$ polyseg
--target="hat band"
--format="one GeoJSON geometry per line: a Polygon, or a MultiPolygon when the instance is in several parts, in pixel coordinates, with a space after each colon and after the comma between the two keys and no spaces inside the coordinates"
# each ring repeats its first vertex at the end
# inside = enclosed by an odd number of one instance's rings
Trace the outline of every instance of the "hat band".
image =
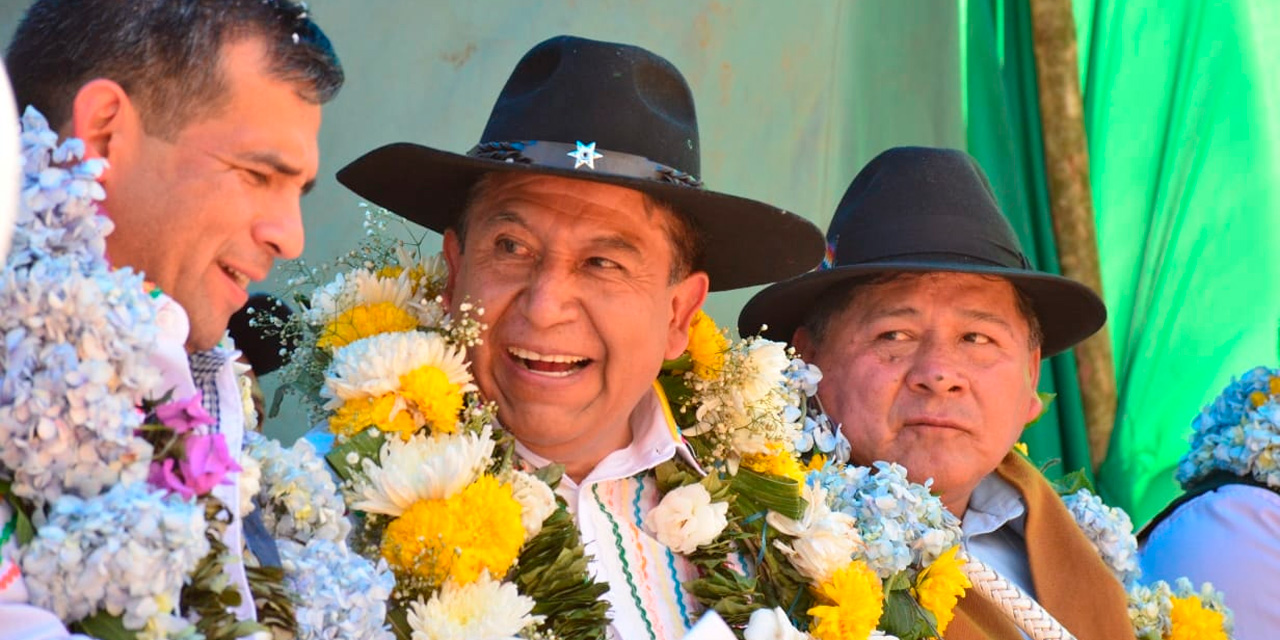
{"type": "Polygon", "coordinates": [[[703,184],[701,180],[690,174],[638,155],[604,149],[597,149],[594,142],[587,144],[578,141],[576,145],[557,142],[530,140],[517,141],[482,142],[467,152],[468,156],[512,163],[517,163],[577,171],[584,173],[598,173],[649,180],[696,188],[701,188],[703,184]]]}

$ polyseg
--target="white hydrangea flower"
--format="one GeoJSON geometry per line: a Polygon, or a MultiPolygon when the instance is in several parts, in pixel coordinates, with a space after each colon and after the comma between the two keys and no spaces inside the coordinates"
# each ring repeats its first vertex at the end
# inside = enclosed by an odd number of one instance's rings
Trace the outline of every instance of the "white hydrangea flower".
{"type": "Polygon", "coordinates": [[[826,500],[826,491],[821,485],[805,484],[802,494],[808,504],[802,519],[797,521],[772,511],[766,516],[768,524],[782,533],[793,538],[788,545],[779,540],[774,542],[800,573],[815,583],[825,582],[837,571],[847,565],[865,547],[859,535],[857,521],[848,514],[832,511],[826,500]]]}
{"type": "Polygon", "coordinates": [[[148,360],[157,335],[155,320],[157,305],[145,291],[141,276],[128,269],[113,270],[104,258],[105,236],[113,229],[110,220],[98,214],[98,201],[106,197],[97,181],[106,166],[102,160],[83,160],[84,144],[74,138],[57,147],[57,136],[37,112],[29,108],[23,118],[23,190],[18,223],[0,282],[0,372],[0,464],[13,475],[13,493],[40,506],[65,494],[91,497],[118,482],[135,482],[145,477],[152,448],[133,434],[143,418],[135,408],[144,397],[159,397],[160,372],[148,360]]]}
{"type": "Polygon", "coordinates": [[[765,608],[758,609],[752,613],[743,634],[744,640],[811,640],[812,636],[795,628],[784,610],[779,607],[775,607],[771,609],[765,608]]]}
{"type": "Polygon", "coordinates": [[[88,500],[66,495],[54,502],[47,522],[39,527],[36,538],[22,550],[20,562],[32,604],[51,611],[64,621],[76,621],[99,611],[121,616],[127,629],[141,630],[158,617],[172,614],[186,578],[211,548],[205,537],[206,524],[202,507],[139,483],[117,484],[105,493],[88,500]]]}
{"type": "Polygon", "coordinates": [[[238,463],[241,468],[238,477],[238,489],[239,503],[237,511],[238,517],[243,518],[256,509],[255,500],[261,490],[261,467],[256,459],[251,455],[245,454],[238,459],[238,463]]]}
{"type": "Polygon", "coordinates": [[[854,517],[865,549],[860,557],[883,579],[910,567],[922,568],[959,543],[961,538],[960,521],[944,507],[939,498],[930,492],[931,481],[919,485],[907,479],[907,470],[899,464],[880,461],[869,467],[849,465],[831,467],[811,474],[812,481],[825,487],[832,509],[854,517]]]}
{"type": "Polygon", "coordinates": [[[1130,586],[1127,592],[1128,613],[1136,635],[1141,640],[1160,640],[1168,636],[1172,630],[1172,590],[1166,582],[1158,581],[1150,586],[1137,584],[1130,586]]]}
{"type": "Polygon", "coordinates": [[[303,437],[286,449],[279,442],[253,432],[245,432],[245,458],[252,458],[260,468],[259,488],[255,493],[255,503],[259,508],[265,525],[274,537],[305,542],[314,539],[344,541],[352,525],[345,515],[346,505],[325,463],[316,453],[312,444],[303,437]]]}
{"type": "Polygon", "coordinates": [[[532,475],[518,470],[512,470],[507,479],[512,488],[513,495],[522,508],[521,517],[527,540],[531,539],[540,533],[544,522],[558,507],[555,494],[549,485],[532,475]]]}
{"type": "Polygon", "coordinates": [[[450,383],[461,386],[464,392],[473,390],[472,377],[468,369],[465,351],[450,344],[440,334],[429,332],[410,331],[375,335],[355,341],[335,351],[333,361],[328,370],[321,396],[327,400],[325,409],[332,410],[351,400],[381,396],[399,389],[401,376],[423,367],[432,366],[444,372],[450,383]]]}
{"type": "Polygon", "coordinates": [[[1280,487],[1280,370],[1263,367],[1256,367],[1228,385],[1212,403],[1204,408],[1194,421],[1190,449],[1179,463],[1175,477],[1185,488],[1216,470],[1251,478],[1273,488],[1280,487]]]}
{"type": "Polygon", "coordinates": [[[487,425],[481,433],[437,434],[430,435],[416,434],[406,441],[396,437],[389,438],[384,442],[377,462],[369,459],[362,460],[364,478],[356,483],[353,493],[356,499],[351,506],[361,511],[397,517],[419,500],[448,498],[476,480],[488,465],[496,444],[487,425]]]}
{"type": "Polygon", "coordinates": [[[1121,509],[1108,506],[1096,495],[1086,489],[1081,489],[1075,493],[1063,496],[1064,503],[1086,536],[1119,581],[1126,586],[1134,583],[1142,575],[1138,560],[1138,547],[1130,517],[1121,509]]]}
{"type": "Polygon", "coordinates": [[[707,489],[698,482],[673,489],[664,495],[658,506],[646,513],[644,525],[659,541],[676,553],[687,554],[716,539],[727,525],[728,504],[722,501],[713,502],[707,489]]]}
{"type": "Polygon", "coordinates": [[[291,540],[279,541],[279,549],[285,574],[285,585],[294,601],[298,628],[297,640],[394,640],[395,636],[385,625],[387,603],[395,584],[394,576],[382,559],[375,564],[348,549],[344,543],[321,539],[314,539],[303,545],[291,540]]]}
{"type": "Polygon", "coordinates": [[[411,640],[517,640],[522,630],[542,622],[543,616],[532,615],[534,600],[520,594],[513,583],[494,581],[485,570],[475,582],[461,586],[450,580],[424,604],[421,600],[410,604],[408,619],[412,632],[411,640]]]}

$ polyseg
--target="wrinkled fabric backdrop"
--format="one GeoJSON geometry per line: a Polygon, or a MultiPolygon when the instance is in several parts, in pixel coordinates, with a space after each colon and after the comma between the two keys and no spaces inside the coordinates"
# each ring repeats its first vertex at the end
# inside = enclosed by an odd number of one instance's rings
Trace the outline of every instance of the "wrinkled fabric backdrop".
{"type": "MultiPolygon", "coordinates": [[[[862,164],[886,147],[912,144],[966,148],[983,163],[1031,258],[1042,269],[1057,270],[1044,176],[1029,14],[1016,0],[882,0],[804,1],[612,0],[529,3],[512,0],[311,0],[314,16],[333,40],[347,70],[348,84],[325,112],[318,188],[303,201],[309,236],[304,260],[317,264],[349,249],[362,230],[359,200],[332,179],[340,166],[380,144],[408,140],[463,153],[477,141],[495,97],[518,57],[536,42],[561,33],[639,44],[666,57],[683,71],[692,86],[700,115],[704,179],[710,188],[770,202],[804,215],[823,228],[844,189],[862,164]]],[[[1265,0],[1138,2],[1075,0],[1095,210],[1119,391],[1119,414],[1109,456],[1096,480],[1107,498],[1145,521],[1177,491],[1171,477],[1194,414],[1234,375],[1254,364],[1276,364],[1280,309],[1280,185],[1277,154],[1280,77],[1265,65],[1264,45],[1280,36],[1280,6],[1265,0]]],[[[1027,432],[1026,440],[1037,462],[1058,461],[1050,475],[1089,465],[1073,357],[1065,354],[1047,364],[1042,387],[1060,394],[1048,416],[1027,432]]],[[[269,434],[289,442],[310,427],[296,405],[288,402],[268,425],[269,434]]],[[[712,295],[707,309],[719,323],[731,326],[752,289],[712,295]]],[[[26,1],[1,1],[0,36],[7,43],[26,1]]],[[[280,268],[260,289],[281,293],[288,268],[280,268]]],[[[269,400],[275,380],[264,379],[269,400]]]]}

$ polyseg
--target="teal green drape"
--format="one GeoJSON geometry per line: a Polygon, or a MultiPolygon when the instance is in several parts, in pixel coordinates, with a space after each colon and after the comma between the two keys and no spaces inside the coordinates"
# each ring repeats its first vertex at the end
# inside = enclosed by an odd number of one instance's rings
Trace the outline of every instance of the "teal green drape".
{"type": "Polygon", "coordinates": [[[1104,288],[1110,315],[1118,384],[1118,415],[1109,453],[1098,479],[1105,498],[1129,510],[1137,522],[1144,522],[1178,493],[1171,473],[1186,449],[1192,418],[1234,376],[1257,364],[1276,364],[1280,308],[1280,224],[1280,86],[1274,37],[1280,34],[1280,4],[1259,0],[1140,2],[1117,0],[1076,1],[1083,74],[1085,111],[1104,288]]]}
{"type": "MultiPolygon", "coordinates": [[[[1029,258],[1038,269],[1059,273],[1044,168],[1029,12],[1024,3],[999,0],[968,0],[962,14],[965,103],[968,149],[987,172],[1003,210],[1010,219],[1029,258]]],[[[1070,351],[1043,363],[1040,390],[1058,394],[1045,416],[1026,431],[1023,439],[1033,460],[1042,465],[1055,462],[1045,470],[1053,478],[1066,471],[1090,470],[1090,457],[1074,357],[1070,351]]]]}
{"type": "MultiPolygon", "coordinates": [[[[1118,415],[1107,458],[1096,480],[1104,497],[1143,523],[1178,492],[1171,473],[1186,449],[1191,419],[1233,376],[1256,364],[1275,364],[1280,320],[1280,238],[1280,78],[1270,63],[1280,28],[1280,2],[1075,0],[1092,185],[1104,289],[1117,371],[1118,415]]],[[[1046,195],[1029,10],[1023,1],[964,0],[966,124],[970,150],[991,173],[997,193],[1039,268],[1057,270],[1046,195]]],[[[1058,357],[1050,365],[1059,396],[1056,426],[1067,468],[1088,466],[1073,361],[1058,357]]],[[[1051,439],[1039,425],[1027,433],[1034,458],[1054,455],[1051,439]]]]}

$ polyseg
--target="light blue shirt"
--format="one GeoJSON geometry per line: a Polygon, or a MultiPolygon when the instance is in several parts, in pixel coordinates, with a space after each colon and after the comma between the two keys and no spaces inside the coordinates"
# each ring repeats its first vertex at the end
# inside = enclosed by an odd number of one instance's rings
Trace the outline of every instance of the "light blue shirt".
{"type": "Polygon", "coordinates": [[[995,473],[989,473],[974,490],[961,523],[963,547],[969,555],[981,561],[1034,598],[1036,594],[1030,570],[1025,539],[1026,506],[1016,488],[995,473]]]}

